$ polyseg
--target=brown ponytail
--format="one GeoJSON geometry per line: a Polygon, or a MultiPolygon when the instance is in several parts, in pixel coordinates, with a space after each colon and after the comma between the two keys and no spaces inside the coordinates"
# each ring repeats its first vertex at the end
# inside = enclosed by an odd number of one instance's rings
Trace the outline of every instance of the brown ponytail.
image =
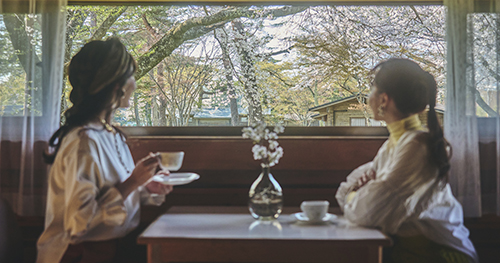
{"type": "Polygon", "coordinates": [[[438,121],[437,116],[435,109],[436,101],[437,89],[437,85],[435,80],[433,76],[427,72],[426,73],[428,93],[429,97],[429,109],[428,113],[427,124],[429,132],[429,139],[428,143],[429,147],[431,161],[432,161],[437,165],[439,173],[438,175],[438,179],[445,184],[448,182],[448,172],[450,168],[449,158],[451,158],[451,146],[448,142],[444,137],[443,131],[438,121]],[[448,147],[450,150],[450,155],[448,155],[446,148],[448,147]]]}

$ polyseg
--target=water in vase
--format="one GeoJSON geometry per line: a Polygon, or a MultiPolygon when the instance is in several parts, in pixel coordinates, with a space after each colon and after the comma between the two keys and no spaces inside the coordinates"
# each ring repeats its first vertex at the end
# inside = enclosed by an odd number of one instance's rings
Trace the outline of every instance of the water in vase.
{"type": "Polygon", "coordinates": [[[262,203],[258,201],[250,201],[249,208],[251,214],[254,218],[267,219],[275,219],[281,214],[283,206],[283,202],[282,199],[280,200],[273,200],[272,202],[266,203],[262,203]]]}
{"type": "Polygon", "coordinates": [[[281,187],[271,174],[268,167],[265,167],[257,179],[252,185],[249,192],[249,209],[252,216],[257,219],[274,219],[278,217],[282,211],[283,205],[283,196],[281,187]]]}

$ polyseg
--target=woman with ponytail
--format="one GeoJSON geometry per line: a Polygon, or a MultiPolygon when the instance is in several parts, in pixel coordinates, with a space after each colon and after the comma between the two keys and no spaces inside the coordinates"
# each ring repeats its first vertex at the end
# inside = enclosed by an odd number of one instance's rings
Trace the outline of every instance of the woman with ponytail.
{"type": "MultiPolygon", "coordinates": [[[[38,249],[37,262],[45,263],[64,262],[134,262],[134,256],[130,257],[130,253],[138,250],[130,248],[130,239],[135,244],[135,239],[123,238],[138,226],[140,217],[140,204],[160,205],[172,188],[149,179],[159,170],[159,161],[157,155],[151,153],[139,161],[135,166],[123,133],[110,123],[117,108],[128,107],[130,96],[136,88],[134,76],[136,65],[134,59],[126,50],[125,46],[116,38],[111,38],[105,41],[93,41],[86,44],[71,60],[68,70],[69,80],[73,88],[70,95],[71,107],[64,113],[65,122],[52,136],[49,142],[54,151],[44,154],[45,161],[52,164],[49,176],[45,225],[45,229],[37,243],[38,249]]],[[[168,171],[161,171],[157,173],[168,175],[168,171]]]]}
{"type": "Polygon", "coordinates": [[[349,221],[362,226],[378,228],[393,238],[394,246],[384,254],[384,262],[403,262],[407,263],[418,262],[479,262],[473,245],[469,239],[469,232],[463,224],[463,214],[461,205],[454,197],[448,184],[449,160],[451,153],[451,147],[443,136],[443,131],[438,122],[435,110],[437,87],[434,77],[411,60],[403,59],[390,59],[379,64],[372,70],[374,74],[369,101],[369,105],[373,112],[375,120],[385,121],[390,134],[389,138],[379,150],[373,161],[363,165],[354,170],[340,186],[336,194],[336,198],[345,216],[349,221]],[[417,115],[428,107],[427,129],[423,128],[417,115]]]}

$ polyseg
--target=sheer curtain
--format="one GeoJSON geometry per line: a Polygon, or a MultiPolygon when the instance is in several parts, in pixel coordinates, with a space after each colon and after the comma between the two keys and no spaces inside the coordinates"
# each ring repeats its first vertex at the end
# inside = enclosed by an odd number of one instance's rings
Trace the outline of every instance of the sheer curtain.
{"type": "MultiPolygon", "coordinates": [[[[499,15],[500,0],[493,0],[489,2],[475,2],[471,0],[444,0],[447,7],[447,22],[446,26],[447,38],[447,83],[445,125],[445,135],[452,145],[453,149],[453,156],[451,162],[450,184],[457,199],[462,203],[465,217],[478,217],[484,214],[500,214],[500,119],[498,114],[499,110],[500,50],[500,19],[499,15]],[[485,143],[486,135],[490,134],[491,141],[496,141],[496,174],[480,174],[479,131],[483,134],[481,143],[485,143]],[[486,116],[482,121],[483,125],[478,129],[478,120],[477,115],[486,116]],[[492,125],[485,124],[496,122],[492,125]]],[[[490,156],[481,156],[485,158],[490,156]]]]}
{"type": "Polygon", "coordinates": [[[41,153],[46,149],[46,142],[59,125],[60,115],[60,103],[62,87],[63,58],[64,56],[66,0],[30,0],[4,1],[0,0],[0,136],[1,140],[0,149],[1,156],[0,163],[0,191],[1,197],[7,200],[18,215],[29,216],[44,215],[46,180],[48,167],[44,164],[41,153]]]}

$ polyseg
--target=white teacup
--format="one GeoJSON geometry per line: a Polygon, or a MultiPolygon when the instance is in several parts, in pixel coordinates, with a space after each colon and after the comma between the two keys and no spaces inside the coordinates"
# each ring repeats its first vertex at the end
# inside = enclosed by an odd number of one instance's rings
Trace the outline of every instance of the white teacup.
{"type": "Polygon", "coordinates": [[[304,201],[302,202],[300,207],[303,212],[309,220],[310,221],[322,221],[322,220],[326,215],[328,211],[329,206],[329,202],[325,200],[318,201],[314,200],[316,201],[304,201]]]}
{"type": "Polygon", "coordinates": [[[184,154],[183,150],[178,152],[162,152],[158,153],[158,154],[160,158],[160,164],[163,169],[166,169],[170,171],[175,171],[179,170],[182,165],[184,154]]]}

